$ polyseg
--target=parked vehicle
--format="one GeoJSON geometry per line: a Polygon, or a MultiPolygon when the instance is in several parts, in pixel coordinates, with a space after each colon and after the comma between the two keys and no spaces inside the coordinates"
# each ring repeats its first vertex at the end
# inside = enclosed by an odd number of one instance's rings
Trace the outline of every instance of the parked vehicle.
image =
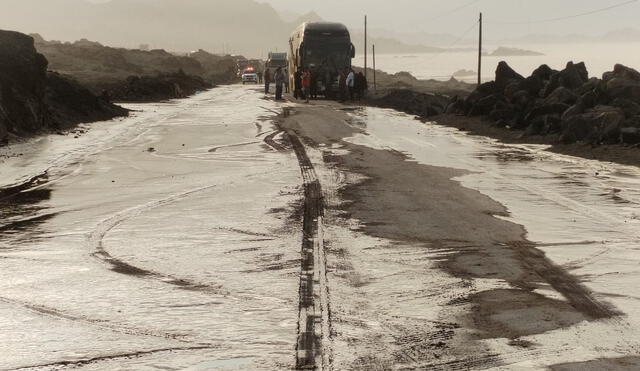
{"type": "Polygon", "coordinates": [[[273,75],[279,66],[280,68],[286,69],[288,64],[288,60],[287,53],[271,52],[268,54],[268,58],[264,67],[269,70],[270,74],[273,75]]]}
{"type": "Polygon", "coordinates": [[[290,86],[294,86],[294,78],[296,71],[309,68],[314,76],[312,90],[316,91],[318,95],[322,95],[328,98],[333,98],[338,94],[339,73],[352,66],[352,60],[355,56],[355,48],[351,41],[350,34],[346,26],[340,23],[318,22],[301,24],[293,33],[289,41],[290,49],[288,64],[290,86]]]}
{"type": "Polygon", "coordinates": [[[250,82],[257,84],[259,83],[259,79],[258,75],[256,71],[253,67],[248,67],[243,71],[242,76],[241,75],[243,85],[250,82]]]}

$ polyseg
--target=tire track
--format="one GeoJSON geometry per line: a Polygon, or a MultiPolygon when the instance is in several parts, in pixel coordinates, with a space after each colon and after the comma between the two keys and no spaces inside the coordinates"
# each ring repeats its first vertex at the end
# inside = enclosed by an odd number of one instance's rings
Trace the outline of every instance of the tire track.
{"type": "Polygon", "coordinates": [[[331,351],[329,346],[330,324],[329,300],[326,271],[326,261],[322,221],[324,214],[324,201],[321,184],[303,145],[294,132],[287,130],[286,135],[298,159],[304,183],[304,195],[303,238],[301,250],[301,267],[299,293],[299,313],[297,333],[296,358],[296,369],[331,369],[331,351]]]}
{"type": "Polygon", "coordinates": [[[100,223],[88,238],[89,243],[94,251],[91,255],[101,261],[110,265],[112,270],[118,273],[156,280],[165,283],[179,287],[183,289],[204,292],[217,295],[229,295],[221,286],[204,284],[187,279],[180,278],[154,271],[141,268],[128,263],[111,255],[106,249],[103,241],[106,235],[115,228],[128,220],[140,215],[144,212],[176,202],[194,195],[216,188],[218,184],[198,188],[168,197],[164,199],[151,202],[125,210],[100,223]]]}
{"type": "Polygon", "coordinates": [[[191,344],[194,342],[184,339],[183,335],[160,332],[147,330],[123,325],[112,324],[104,320],[93,319],[83,316],[79,316],[65,313],[57,309],[40,305],[2,297],[0,297],[0,301],[8,304],[22,307],[29,311],[40,315],[73,322],[85,324],[103,330],[126,335],[137,336],[146,336],[178,341],[184,343],[191,344]]]}
{"type": "Polygon", "coordinates": [[[11,369],[13,371],[44,368],[77,367],[85,366],[101,362],[123,359],[139,358],[160,353],[168,353],[183,352],[203,350],[218,349],[219,347],[207,345],[208,346],[177,347],[154,349],[153,350],[114,354],[76,360],[74,361],[63,361],[45,364],[25,366],[11,369]]]}

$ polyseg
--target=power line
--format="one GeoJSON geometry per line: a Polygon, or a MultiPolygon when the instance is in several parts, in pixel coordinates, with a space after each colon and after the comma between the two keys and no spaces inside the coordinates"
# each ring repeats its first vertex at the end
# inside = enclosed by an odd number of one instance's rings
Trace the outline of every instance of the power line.
{"type": "Polygon", "coordinates": [[[429,18],[425,21],[432,21],[440,19],[446,16],[451,15],[459,11],[475,4],[483,0],[474,0],[455,8],[451,10],[438,15],[431,18],[429,18]]]}
{"type": "Polygon", "coordinates": [[[576,18],[599,13],[607,11],[613,9],[625,6],[640,1],[640,0],[631,0],[624,2],[620,3],[603,8],[598,9],[582,13],[566,16],[555,18],[545,19],[530,21],[506,22],[486,22],[493,24],[509,24],[514,25],[529,24],[533,24],[555,22],[570,19],[576,18]]]}

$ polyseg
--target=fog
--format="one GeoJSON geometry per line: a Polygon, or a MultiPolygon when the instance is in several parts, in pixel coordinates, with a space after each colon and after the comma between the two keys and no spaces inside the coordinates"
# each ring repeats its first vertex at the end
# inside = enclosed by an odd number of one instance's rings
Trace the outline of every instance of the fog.
{"type": "Polygon", "coordinates": [[[600,35],[616,29],[637,26],[640,9],[640,2],[633,3],[590,16],[580,17],[557,22],[503,25],[491,22],[528,22],[578,14],[622,3],[623,0],[485,0],[453,0],[449,1],[433,0],[402,0],[386,1],[352,0],[347,1],[339,0],[257,0],[271,5],[278,10],[285,10],[302,13],[313,10],[326,19],[333,19],[354,25],[360,25],[363,14],[367,13],[372,27],[407,32],[456,33],[472,24],[478,17],[478,13],[483,11],[486,22],[486,33],[488,38],[499,38],[540,33],[600,35]]]}
{"type": "Polygon", "coordinates": [[[620,4],[624,0],[538,0],[456,0],[448,1],[422,0],[371,1],[367,0],[177,0],[1,0],[0,22],[2,28],[29,33],[38,33],[47,39],[70,41],[86,38],[108,45],[134,48],[146,43],[152,47],[185,52],[202,48],[217,53],[232,53],[258,57],[265,56],[269,50],[285,50],[290,31],[301,21],[319,19],[343,22],[351,29],[359,45],[362,34],[364,13],[368,15],[372,37],[391,39],[377,45],[388,52],[420,52],[426,46],[449,47],[457,41],[457,45],[471,45],[476,43],[476,32],[474,28],[480,10],[485,14],[484,30],[487,42],[515,45],[556,42],[619,41],[640,41],[640,30],[634,29],[640,9],[640,1],[630,2],[626,5],[579,17],[569,17],[620,4]],[[552,18],[565,18],[560,21],[536,22],[552,18]],[[617,30],[624,30],[610,35],[606,34],[617,30]],[[411,48],[412,44],[423,48],[411,48]]]}

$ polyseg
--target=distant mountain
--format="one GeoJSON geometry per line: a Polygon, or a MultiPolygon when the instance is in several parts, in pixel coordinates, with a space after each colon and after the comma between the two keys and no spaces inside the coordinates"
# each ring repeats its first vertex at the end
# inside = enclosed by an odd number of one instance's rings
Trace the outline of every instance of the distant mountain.
{"type": "Polygon", "coordinates": [[[640,30],[632,28],[624,28],[626,29],[615,30],[608,33],[603,36],[602,40],[606,41],[615,42],[640,42],[640,30]]]}
{"type": "MultiPolygon", "coordinates": [[[[204,49],[213,52],[224,52],[245,55],[249,57],[266,57],[269,51],[284,51],[288,49],[287,43],[292,30],[301,23],[321,21],[321,17],[313,12],[298,17],[292,21],[287,21],[269,5],[250,0],[114,0],[98,3],[92,3],[85,0],[1,0],[0,24],[5,28],[28,33],[38,33],[48,40],[74,41],[83,38],[96,41],[109,46],[136,48],[144,43],[151,48],[182,52],[204,49]]],[[[380,53],[417,53],[440,52],[440,48],[427,46],[417,38],[403,37],[398,38],[372,32],[370,40],[376,44],[380,53]]],[[[363,33],[357,29],[352,31],[355,46],[361,51],[363,33]]]]}
{"type": "Polygon", "coordinates": [[[544,54],[538,52],[527,50],[515,48],[503,47],[499,47],[494,51],[490,54],[487,55],[492,56],[499,57],[516,56],[544,56],[544,54]]]}
{"type": "Polygon", "coordinates": [[[151,0],[114,0],[104,3],[94,4],[81,0],[2,0],[3,9],[0,13],[0,23],[5,28],[31,33],[39,33],[48,39],[76,40],[82,38],[95,40],[107,45],[130,47],[136,47],[141,44],[148,44],[153,48],[161,48],[178,51],[205,49],[212,51],[226,50],[253,56],[266,55],[268,51],[275,49],[284,50],[292,26],[281,19],[278,13],[268,5],[249,0],[187,0],[173,1],[151,0]]]}
{"type": "Polygon", "coordinates": [[[496,43],[503,44],[552,44],[575,43],[613,42],[640,42],[640,30],[633,28],[627,28],[623,29],[615,30],[599,36],[589,36],[582,34],[554,35],[552,34],[532,34],[519,37],[497,40],[496,43]]]}

